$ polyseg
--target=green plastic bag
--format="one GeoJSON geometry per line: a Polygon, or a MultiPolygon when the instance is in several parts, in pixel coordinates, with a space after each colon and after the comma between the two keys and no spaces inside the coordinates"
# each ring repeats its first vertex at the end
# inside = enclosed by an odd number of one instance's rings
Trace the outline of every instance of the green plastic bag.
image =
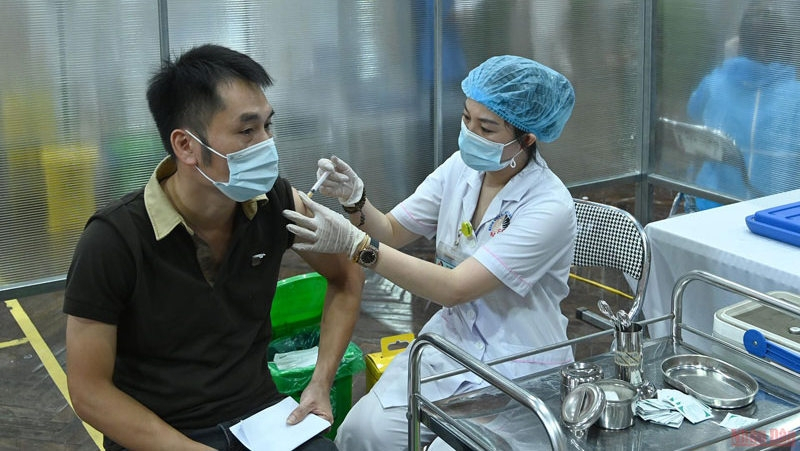
{"type": "MultiPolygon", "coordinates": [[[[309,383],[314,371],[314,366],[281,370],[277,368],[273,361],[275,354],[312,348],[319,345],[319,327],[314,327],[299,330],[290,335],[278,338],[272,341],[268,348],[268,367],[279,392],[290,395],[301,392],[309,383]]],[[[355,343],[349,342],[337,371],[335,379],[351,376],[366,369],[362,351],[355,343]]]]}

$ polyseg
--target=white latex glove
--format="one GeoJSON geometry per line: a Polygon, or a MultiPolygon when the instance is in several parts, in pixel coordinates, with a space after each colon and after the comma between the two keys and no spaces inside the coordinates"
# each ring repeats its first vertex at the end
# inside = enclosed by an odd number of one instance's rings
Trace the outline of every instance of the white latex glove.
{"type": "Polygon", "coordinates": [[[318,161],[317,179],[318,179],[326,172],[331,172],[319,189],[322,194],[329,197],[337,197],[341,205],[352,206],[360,200],[364,191],[364,183],[347,163],[333,155],[330,159],[323,158],[318,161]]]}
{"type": "Polygon", "coordinates": [[[366,234],[352,224],[342,215],[308,198],[305,193],[298,192],[300,197],[314,217],[309,217],[292,210],[283,210],[283,216],[296,224],[287,224],[287,230],[299,238],[292,247],[298,251],[309,251],[323,253],[345,253],[352,258],[366,234]]]}

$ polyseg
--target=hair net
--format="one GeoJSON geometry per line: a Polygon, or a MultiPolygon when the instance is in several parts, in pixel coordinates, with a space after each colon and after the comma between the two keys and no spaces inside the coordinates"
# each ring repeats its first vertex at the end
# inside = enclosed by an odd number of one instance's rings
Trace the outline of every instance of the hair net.
{"type": "Polygon", "coordinates": [[[506,55],[490,58],[470,72],[462,82],[462,89],[467,97],[482,104],[509,123],[526,132],[533,133],[542,142],[550,142],[557,139],[570,116],[575,102],[573,87],[565,76],[533,60],[516,56],[506,55]]]}

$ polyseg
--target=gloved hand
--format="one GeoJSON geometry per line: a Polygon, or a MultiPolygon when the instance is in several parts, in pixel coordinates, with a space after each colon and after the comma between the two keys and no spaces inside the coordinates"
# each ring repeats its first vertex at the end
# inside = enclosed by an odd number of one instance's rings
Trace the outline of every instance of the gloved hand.
{"type": "Polygon", "coordinates": [[[308,198],[305,193],[298,192],[300,197],[314,217],[309,217],[292,210],[283,210],[283,216],[296,224],[287,224],[287,230],[295,235],[300,241],[296,240],[293,249],[300,251],[308,251],[324,253],[345,253],[352,258],[366,234],[352,224],[342,215],[308,198]]]}
{"type": "Polygon", "coordinates": [[[317,179],[318,179],[326,172],[330,172],[328,178],[324,181],[319,190],[325,196],[338,198],[340,204],[347,206],[353,206],[360,200],[363,195],[364,189],[364,183],[349,165],[334,155],[329,159],[323,158],[318,161],[317,179]]]}

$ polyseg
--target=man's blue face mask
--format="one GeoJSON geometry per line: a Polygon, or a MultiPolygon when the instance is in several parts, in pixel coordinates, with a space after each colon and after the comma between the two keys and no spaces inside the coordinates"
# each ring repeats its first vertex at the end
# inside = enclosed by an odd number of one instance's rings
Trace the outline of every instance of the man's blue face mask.
{"type": "Polygon", "coordinates": [[[237,202],[243,202],[271,190],[278,176],[278,156],[273,137],[225,156],[204,143],[189,131],[185,130],[189,135],[214,154],[227,160],[229,171],[229,182],[219,182],[212,179],[202,171],[199,167],[195,166],[198,171],[225,195],[237,202]]]}
{"type": "Polygon", "coordinates": [[[468,129],[463,119],[461,122],[461,131],[458,140],[461,158],[467,166],[478,171],[497,171],[505,168],[509,166],[516,167],[515,158],[525,149],[522,149],[508,160],[501,162],[502,152],[506,146],[517,140],[515,139],[505,144],[493,142],[474,133],[468,129]]]}

